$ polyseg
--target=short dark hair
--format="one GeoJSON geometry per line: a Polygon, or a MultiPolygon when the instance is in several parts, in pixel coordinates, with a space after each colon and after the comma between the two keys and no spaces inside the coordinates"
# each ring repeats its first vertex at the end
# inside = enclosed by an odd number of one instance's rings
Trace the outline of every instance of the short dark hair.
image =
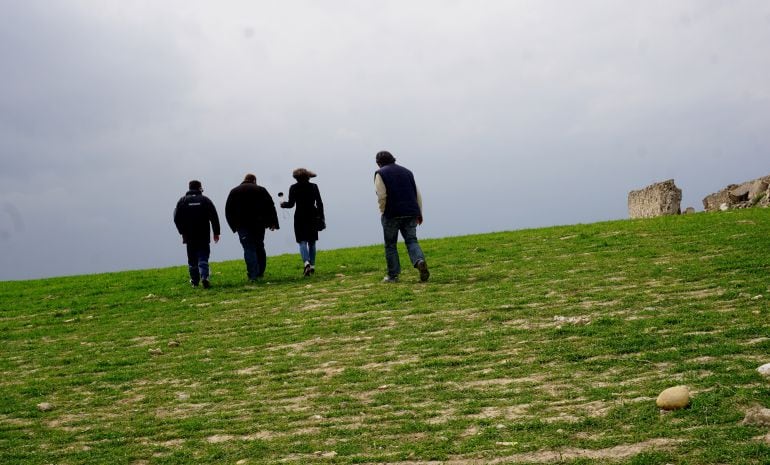
{"type": "Polygon", "coordinates": [[[250,173],[245,175],[244,180],[243,182],[250,183],[256,183],[256,176],[253,174],[250,173]]]}
{"type": "Polygon", "coordinates": [[[191,190],[201,190],[202,186],[201,182],[198,180],[190,180],[188,186],[190,191],[191,190]]]}
{"type": "Polygon", "coordinates": [[[376,163],[382,166],[390,164],[395,163],[396,159],[390,152],[386,151],[381,151],[376,154],[376,163]]]}

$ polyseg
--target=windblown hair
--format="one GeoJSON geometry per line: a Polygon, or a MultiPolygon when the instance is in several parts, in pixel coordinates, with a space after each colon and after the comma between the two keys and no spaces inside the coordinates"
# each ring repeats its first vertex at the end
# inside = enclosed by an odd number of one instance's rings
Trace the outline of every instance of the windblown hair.
{"type": "Polygon", "coordinates": [[[316,177],[316,174],[313,172],[304,168],[298,168],[293,171],[292,175],[295,179],[299,181],[302,180],[308,180],[311,178],[316,177]]]}
{"type": "Polygon", "coordinates": [[[250,183],[256,183],[256,176],[253,174],[250,173],[245,175],[244,180],[243,182],[250,183]]]}

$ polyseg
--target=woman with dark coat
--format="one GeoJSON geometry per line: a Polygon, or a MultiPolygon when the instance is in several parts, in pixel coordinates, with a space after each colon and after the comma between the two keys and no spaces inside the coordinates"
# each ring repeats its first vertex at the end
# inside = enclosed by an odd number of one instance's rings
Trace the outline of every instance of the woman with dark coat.
{"type": "Polygon", "coordinates": [[[296,241],[299,245],[300,254],[304,264],[304,276],[309,276],[315,272],[316,243],[318,239],[318,231],[325,229],[325,221],[324,210],[318,186],[310,182],[310,178],[316,177],[316,174],[304,168],[298,168],[293,171],[293,176],[297,182],[290,187],[288,201],[280,203],[281,208],[292,208],[296,206],[294,218],[294,229],[296,241]]]}

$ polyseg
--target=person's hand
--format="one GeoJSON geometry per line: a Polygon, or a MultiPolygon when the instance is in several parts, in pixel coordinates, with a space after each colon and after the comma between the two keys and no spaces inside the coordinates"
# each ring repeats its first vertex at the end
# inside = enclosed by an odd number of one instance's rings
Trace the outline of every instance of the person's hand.
{"type": "Polygon", "coordinates": [[[218,243],[219,239],[220,239],[220,235],[214,235],[213,238],[214,238],[214,242],[217,243],[218,243]]]}
{"type": "Polygon", "coordinates": [[[421,225],[423,223],[423,219],[422,215],[418,215],[416,221],[418,225],[421,225]]]}

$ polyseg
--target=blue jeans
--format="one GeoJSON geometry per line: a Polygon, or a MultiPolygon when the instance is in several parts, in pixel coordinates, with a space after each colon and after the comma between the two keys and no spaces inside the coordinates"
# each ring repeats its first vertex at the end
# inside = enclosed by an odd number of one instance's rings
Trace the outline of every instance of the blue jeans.
{"type": "Polygon", "coordinates": [[[400,262],[397,247],[398,233],[400,232],[404,240],[410,260],[413,266],[417,264],[420,260],[426,260],[418,242],[416,233],[417,223],[416,217],[404,217],[386,218],[383,214],[381,221],[383,228],[385,255],[389,276],[394,277],[398,276],[401,271],[400,262]]]}
{"type": "Polygon", "coordinates": [[[265,230],[261,228],[255,231],[243,230],[238,230],[239,239],[244,251],[244,260],[246,265],[248,278],[253,280],[263,276],[266,268],[266,253],[264,245],[265,230]]]}
{"type": "Polygon", "coordinates": [[[201,278],[207,280],[209,277],[209,267],[210,247],[209,243],[187,243],[186,245],[188,261],[188,268],[191,281],[196,284],[200,282],[201,278]]]}
{"type": "Polygon", "coordinates": [[[316,245],[315,241],[302,241],[298,243],[300,253],[303,263],[309,262],[313,266],[315,265],[316,249],[316,245]]]}

